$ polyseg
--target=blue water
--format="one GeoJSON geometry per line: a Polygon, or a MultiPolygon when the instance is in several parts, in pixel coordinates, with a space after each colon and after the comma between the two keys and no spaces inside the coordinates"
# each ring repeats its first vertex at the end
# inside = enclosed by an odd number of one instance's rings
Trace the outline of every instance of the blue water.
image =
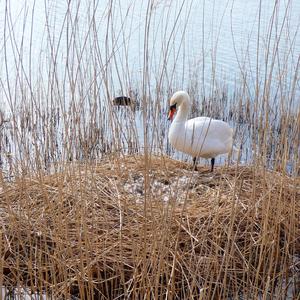
{"type": "Polygon", "coordinates": [[[102,71],[110,78],[109,85],[113,94],[122,89],[128,89],[133,83],[141,84],[144,71],[147,70],[150,83],[155,86],[160,77],[167,87],[178,87],[190,85],[193,79],[200,83],[202,95],[206,94],[220,82],[233,88],[243,76],[247,76],[250,90],[255,90],[257,75],[261,81],[269,70],[272,51],[277,51],[282,64],[292,76],[300,51],[299,25],[300,1],[260,1],[253,0],[203,1],[172,1],[168,0],[146,1],[127,0],[103,1],[70,1],[58,0],[38,1],[0,0],[0,59],[2,67],[0,73],[2,82],[16,79],[16,72],[20,73],[19,57],[22,57],[22,70],[32,85],[36,84],[41,78],[46,79],[51,71],[50,65],[54,65],[54,54],[57,74],[62,82],[66,72],[66,64],[73,64],[74,70],[85,65],[85,72],[92,72],[95,66],[93,50],[98,46],[101,60],[109,62],[103,71],[100,65],[96,66],[99,80],[103,75],[102,71]],[[270,39],[269,64],[266,64],[266,48],[270,39]],[[259,14],[260,16],[260,31],[258,34],[259,14]],[[148,23],[148,35],[144,34],[148,23]],[[280,36],[278,45],[274,40],[280,36]],[[3,66],[7,60],[7,70],[3,66]],[[287,58],[286,67],[284,62],[287,58]]]}

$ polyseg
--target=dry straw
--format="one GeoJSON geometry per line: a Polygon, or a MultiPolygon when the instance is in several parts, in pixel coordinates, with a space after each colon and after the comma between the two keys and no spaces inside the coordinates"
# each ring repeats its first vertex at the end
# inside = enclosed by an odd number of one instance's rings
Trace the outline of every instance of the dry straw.
{"type": "Polygon", "coordinates": [[[70,164],[63,173],[29,178],[17,178],[15,182],[4,184],[0,199],[2,227],[1,258],[2,275],[0,284],[8,287],[27,287],[34,293],[43,293],[56,299],[75,297],[82,299],[138,299],[142,298],[155,299],[169,298],[178,299],[222,299],[241,296],[251,299],[286,299],[299,292],[300,218],[300,201],[299,178],[294,178],[252,167],[220,167],[212,176],[205,167],[200,169],[200,174],[192,172],[190,166],[164,157],[150,157],[149,166],[150,187],[159,187],[150,189],[145,203],[142,187],[145,162],[143,155],[118,158],[112,157],[91,165],[70,164]]]}

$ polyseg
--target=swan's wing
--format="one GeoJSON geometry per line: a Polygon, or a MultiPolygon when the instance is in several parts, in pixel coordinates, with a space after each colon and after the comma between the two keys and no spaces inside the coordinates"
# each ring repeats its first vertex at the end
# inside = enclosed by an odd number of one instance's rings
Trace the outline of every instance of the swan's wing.
{"type": "Polygon", "coordinates": [[[191,119],[186,122],[188,123],[192,123],[190,124],[197,122],[195,123],[202,122],[209,122],[211,120],[215,120],[209,117],[197,117],[192,119],[191,119]]]}
{"type": "Polygon", "coordinates": [[[228,152],[227,149],[230,149],[232,144],[232,135],[233,131],[227,123],[220,120],[215,120],[211,118],[205,117],[200,117],[186,121],[185,127],[186,141],[189,142],[189,149],[195,153],[199,152],[198,153],[204,156],[208,156],[213,157],[214,154],[228,152]]]}
{"type": "Polygon", "coordinates": [[[186,120],[185,126],[186,130],[192,132],[196,131],[199,135],[203,130],[205,132],[210,129],[211,126],[213,121],[216,121],[211,118],[207,117],[198,117],[196,118],[191,119],[187,121],[186,120]]]}
{"type": "Polygon", "coordinates": [[[217,138],[222,140],[223,138],[225,139],[232,136],[233,131],[227,123],[221,120],[217,120],[207,117],[199,117],[197,118],[191,119],[186,122],[185,125],[186,130],[189,131],[198,136],[204,134],[210,138],[217,138]]]}

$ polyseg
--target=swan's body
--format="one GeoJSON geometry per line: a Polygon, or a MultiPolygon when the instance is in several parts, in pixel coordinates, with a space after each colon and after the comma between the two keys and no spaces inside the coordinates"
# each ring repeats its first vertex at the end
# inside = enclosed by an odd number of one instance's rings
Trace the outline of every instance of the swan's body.
{"type": "Polygon", "coordinates": [[[220,120],[216,120],[208,117],[200,117],[188,120],[187,119],[191,105],[189,95],[183,91],[179,91],[173,95],[170,101],[170,110],[169,117],[171,120],[177,108],[178,111],[169,129],[169,141],[174,148],[190,155],[194,158],[194,165],[197,157],[212,158],[212,170],[213,172],[214,158],[218,155],[227,153],[232,150],[233,138],[233,131],[227,123],[220,120]]]}

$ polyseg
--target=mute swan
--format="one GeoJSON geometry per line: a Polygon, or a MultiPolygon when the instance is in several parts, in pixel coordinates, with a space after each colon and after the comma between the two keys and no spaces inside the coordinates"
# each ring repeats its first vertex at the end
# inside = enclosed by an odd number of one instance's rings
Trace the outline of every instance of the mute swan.
{"type": "Polygon", "coordinates": [[[220,120],[216,120],[208,117],[199,117],[188,120],[187,119],[191,107],[190,96],[184,91],[178,91],[170,98],[170,107],[168,119],[172,121],[175,112],[178,111],[169,129],[169,141],[174,148],[180,151],[188,154],[193,157],[194,168],[196,169],[196,160],[198,157],[207,158],[211,158],[211,171],[213,172],[216,155],[228,153],[232,150],[233,142],[233,131],[227,123],[220,120]]]}

